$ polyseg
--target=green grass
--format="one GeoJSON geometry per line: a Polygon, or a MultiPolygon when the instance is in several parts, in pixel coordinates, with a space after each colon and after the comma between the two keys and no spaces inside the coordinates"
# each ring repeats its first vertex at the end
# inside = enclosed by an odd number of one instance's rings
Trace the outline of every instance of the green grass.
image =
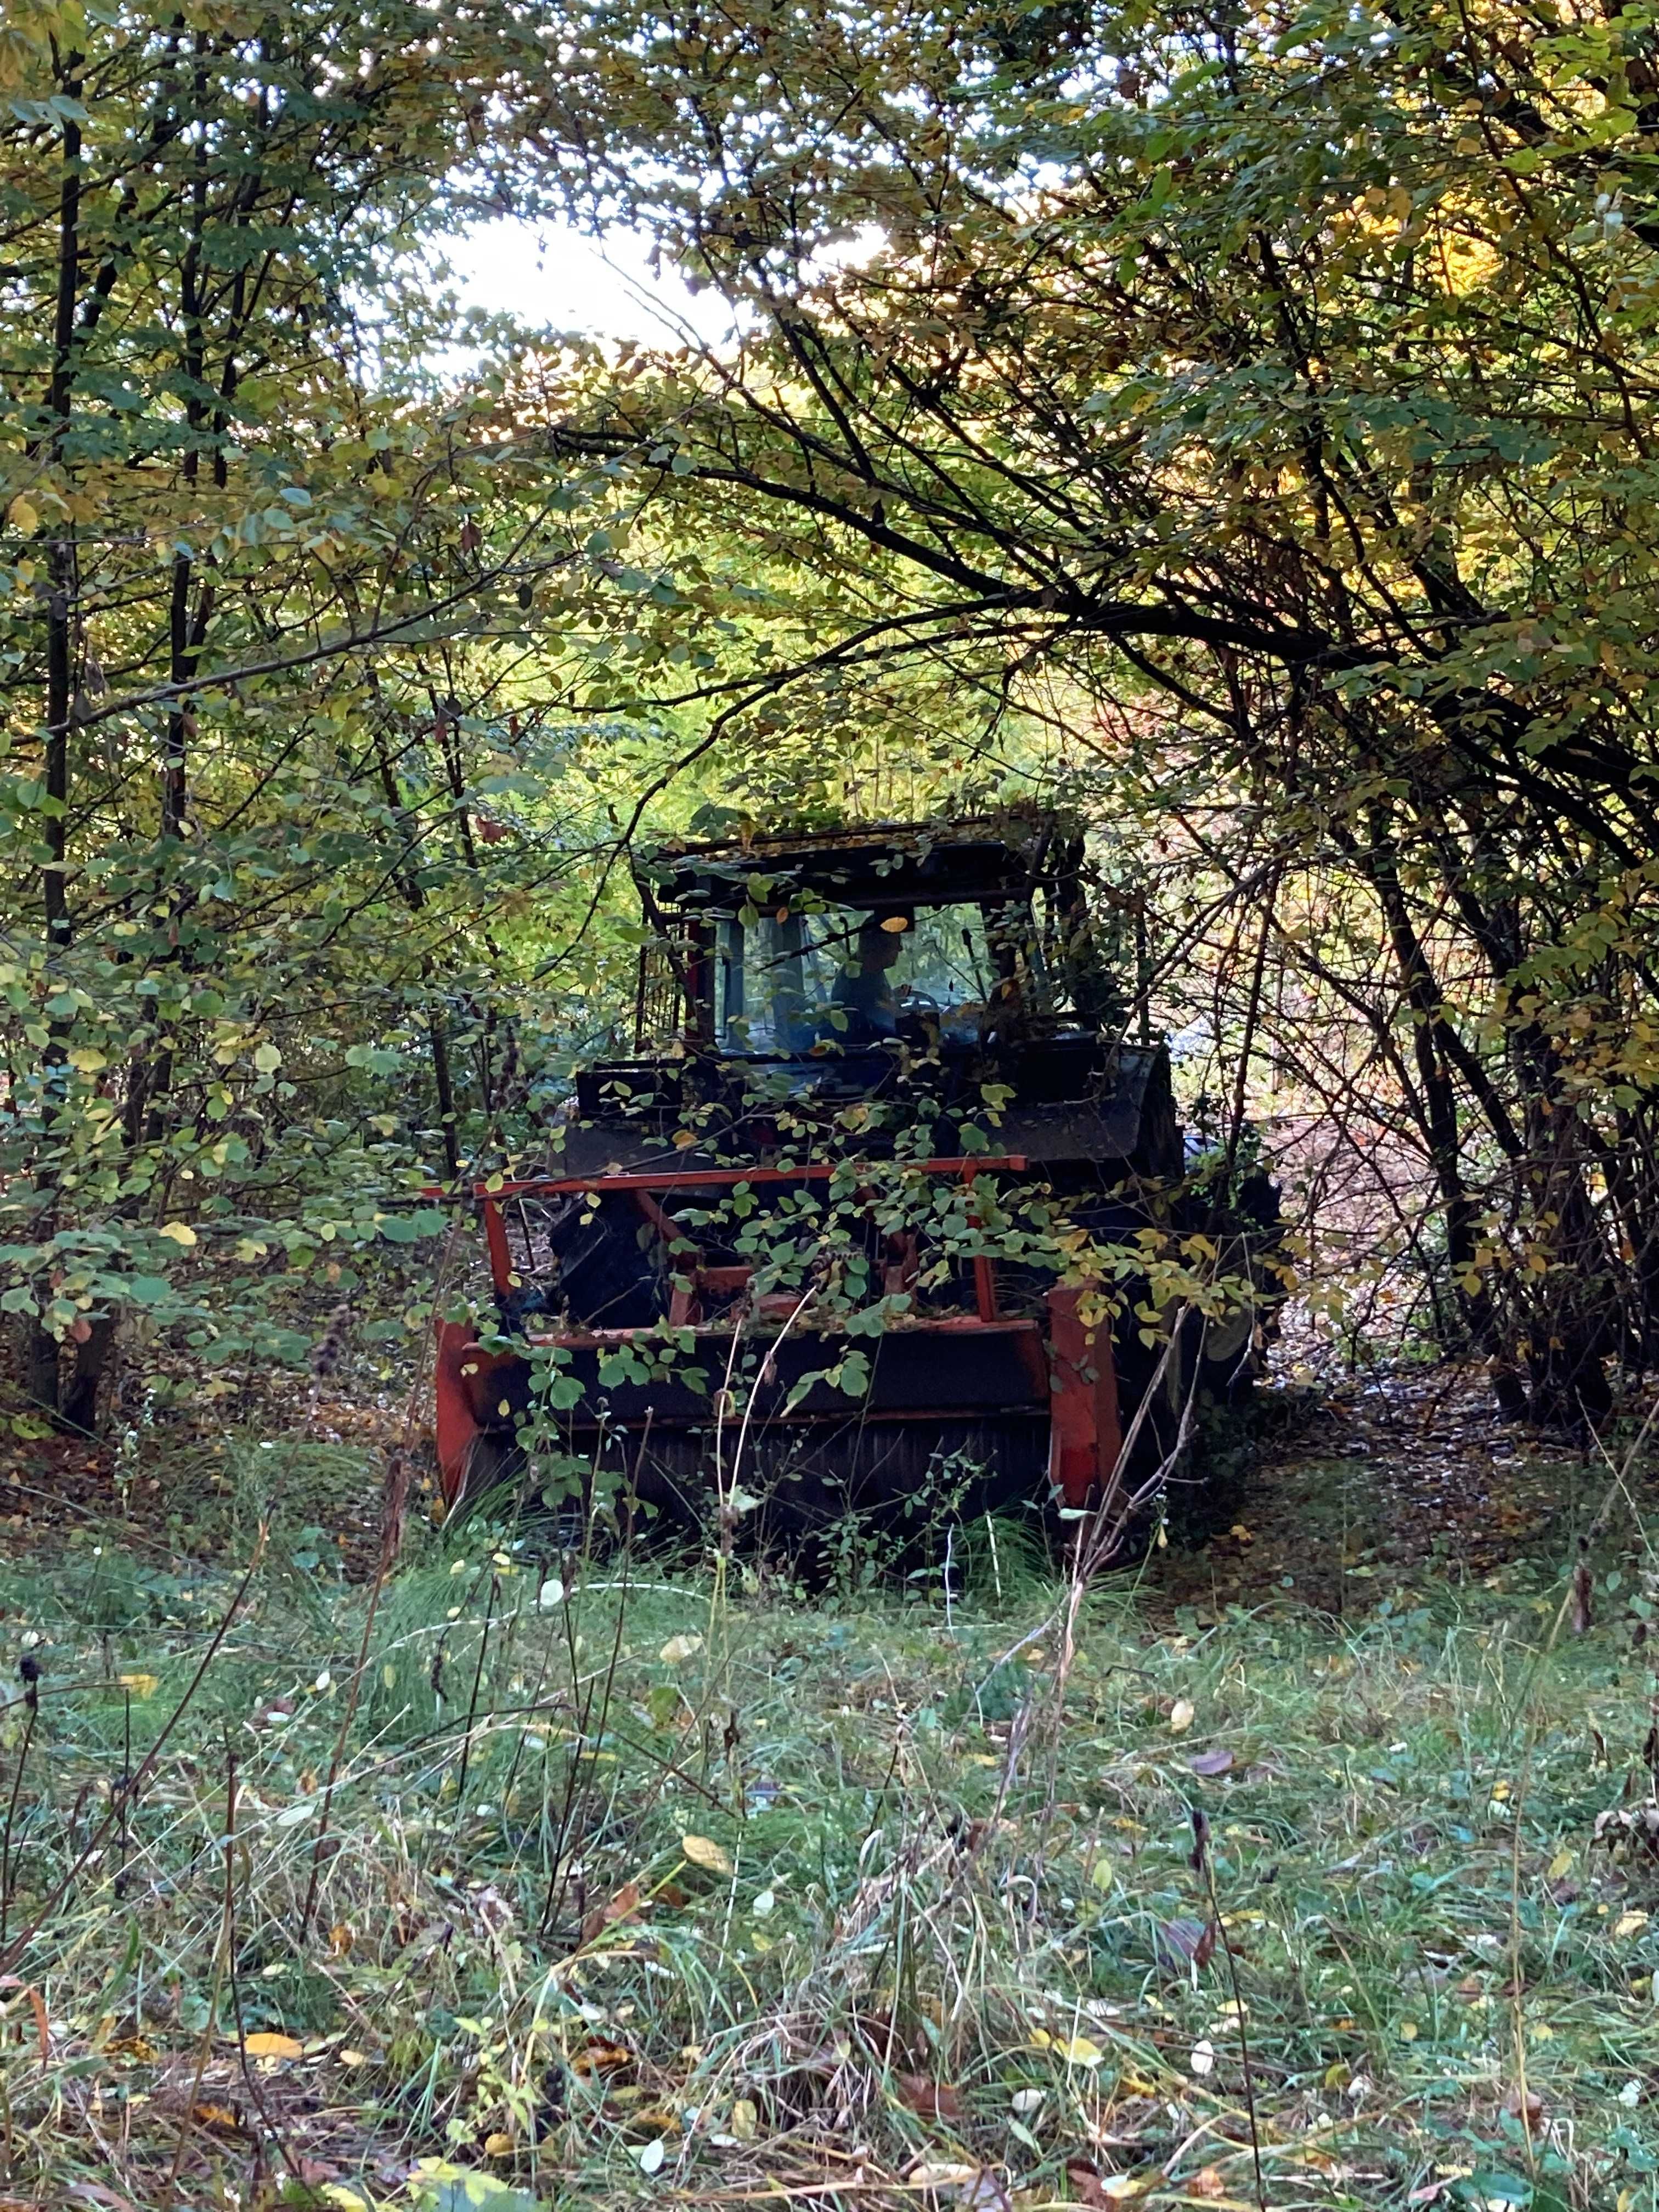
{"type": "MultiPolygon", "coordinates": [[[[934,1583],[800,1601],[734,1565],[724,1578],[616,1558],[560,1568],[488,1530],[419,1536],[381,1600],[334,1798],[311,1926],[301,1923],[368,1601],[305,1531],[327,1515],[326,1482],[372,1484],[345,1453],[297,1459],[291,1490],[234,1447],[194,1560],[166,1536],[113,1526],[0,1568],[6,1647],[41,1661],[43,1693],[9,1838],[15,1987],[0,1993],[0,2205],[525,2204],[760,2201],[781,2189],[806,2205],[1256,2204],[1248,2096],[1270,2205],[1659,2206],[1659,1873],[1589,1847],[1595,1814],[1647,1785],[1651,1668],[1632,1644],[1631,1567],[1588,1636],[1566,1634],[1552,1569],[1525,1563],[1474,1589],[1362,1584],[1339,1629],[1273,1588],[1272,1607],[1179,1608],[1133,1578],[1089,1597],[1060,1712],[1058,1588],[1012,1538],[976,1532],[973,1587],[945,1612],[934,1583]],[[276,1516],[265,1561],[125,1821],[112,1791],[175,1711],[234,1592],[250,1502],[276,1516]],[[1210,1824],[1208,1867],[1194,1869],[1194,1808],[1210,1824]],[[1209,1949],[1212,1876],[1227,1940],[1209,1949]],[[233,1759],[236,1838],[224,1844],[233,1759]]],[[[5,1811],[28,1717],[15,1693],[0,1720],[5,1811]]]]}

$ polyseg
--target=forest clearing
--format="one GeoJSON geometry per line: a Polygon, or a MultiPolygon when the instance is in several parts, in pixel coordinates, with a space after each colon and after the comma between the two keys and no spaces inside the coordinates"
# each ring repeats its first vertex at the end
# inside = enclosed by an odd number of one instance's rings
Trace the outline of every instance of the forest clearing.
{"type": "Polygon", "coordinates": [[[461,2212],[645,2203],[997,2212],[1129,2204],[1659,2210],[1659,1702],[1652,1438],[1659,1344],[1659,29],[1638,0],[1195,7],[1173,0],[7,0],[0,50],[0,2212],[461,2212]]]}

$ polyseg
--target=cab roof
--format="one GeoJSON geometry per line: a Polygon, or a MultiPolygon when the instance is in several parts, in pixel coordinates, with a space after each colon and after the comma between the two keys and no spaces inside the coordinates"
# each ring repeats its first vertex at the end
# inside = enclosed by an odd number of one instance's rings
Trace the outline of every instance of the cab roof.
{"type": "Polygon", "coordinates": [[[1036,884],[1074,875],[1081,859],[1081,841],[1073,826],[1051,817],[1010,823],[1006,818],[954,823],[889,823],[755,836],[696,845],[663,844],[641,861],[642,885],[663,905],[728,912],[789,890],[809,891],[827,901],[877,911],[1027,896],[1036,884]]]}

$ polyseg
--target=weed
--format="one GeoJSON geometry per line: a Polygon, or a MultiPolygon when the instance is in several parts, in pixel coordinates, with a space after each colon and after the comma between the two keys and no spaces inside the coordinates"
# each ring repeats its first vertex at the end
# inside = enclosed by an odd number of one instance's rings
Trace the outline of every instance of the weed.
{"type": "Polygon", "coordinates": [[[369,1591],[293,1556],[329,1505],[308,1494],[237,1603],[231,1568],[92,1537],[72,1562],[9,1563],[7,1623],[39,1670],[1,1711],[12,1979],[0,1987],[0,2195],[35,2203],[433,2204],[622,2203],[650,2185],[696,2199],[768,2191],[972,2207],[1255,2203],[1279,2206],[1531,2203],[1535,2210],[1659,2203],[1659,1877],[1645,1853],[1591,1847],[1597,1814],[1647,1790],[1648,1678],[1607,1589],[1619,1565],[1593,1558],[1601,1619],[1551,1643],[1568,1586],[1522,1565],[1481,1586],[1363,1584],[1364,1615],[1190,1607],[1173,1620],[1127,1578],[1068,1594],[1015,1522],[965,1528],[956,1584],[844,1582],[830,1607],[629,1558],[540,1559],[531,1536],[475,1526],[411,1545],[365,1633],[369,1591]],[[1064,1626],[1075,1598],[1074,1649],[1057,1711],[1064,1626]]]}

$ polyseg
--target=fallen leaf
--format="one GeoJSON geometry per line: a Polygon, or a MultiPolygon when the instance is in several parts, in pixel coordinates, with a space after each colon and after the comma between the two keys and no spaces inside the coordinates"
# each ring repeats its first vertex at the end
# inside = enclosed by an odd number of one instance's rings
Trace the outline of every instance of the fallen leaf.
{"type": "Polygon", "coordinates": [[[1080,2203],[1093,2207],[1103,2207],[1108,2201],[1102,2187],[1102,2176],[1091,2162],[1079,2158],[1068,2160],[1066,2168],[1066,2179],[1074,2195],[1080,2203]]]}
{"type": "Polygon", "coordinates": [[[1193,1961],[1206,1933],[1207,1923],[1191,1917],[1179,1916],[1158,1926],[1154,1936],[1154,1947],[1162,1965],[1180,1967],[1193,1961]]]}
{"type": "Polygon", "coordinates": [[[730,2114],[728,2132],[739,2142],[753,2142],[758,2129],[758,2114],[757,2106],[750,2099],[738,2099],[734,2102],[730,2114]]]}
{"type": "Polygon", "coordinates": [[[1196,2174],[1187,2179],[1182,2185],[1188,2196],[1204,2199],[1224,2198],[1228,2193],[1228,2185],[1219,2169],[1212,2164],[1204,2167],[1196,2174]]]}
{"type": "Polygon", "coordinates": [[[1093,2068],[1101,2063],[1105,2055],[1102,2048],[1086,2037],[1078,2035],[1068,2038],[1051,2038],[1048,2046],[1054,2055],[1068,2064],[1093,2068]]]}
{"type": "Polygon", "coordinates": [[[1205,1777],[1218,1777],[1229,1771],[1234,1764],[1234,1755],[1229,1748],[1217,1747],[1195,1755],[1188,1760],[1189,1770],[1195,1774],[1205,1777]]]}
{"type": "Polygon", "coordinates": [[[572,2072],[580,2076],[607,2075],[625,2070],[634,2064],[634,2054],[628,2047],[604,2039],[592,2038],[570,2056],[568,2062],[572,2072]]]}
{"type": "Polygon", "coordinates": [[[654,2130],[665,2136],[678,2136],[680,2131],[680,2121],[677,2113],[659,2106],[642,2107],[630,2113],[628,2121],[629,2128],[637,2130],[654,2130]]]}
{"type": "Polygon", "coordinates": [[[1207,2038],[1200,2039],[1190,2051],[1188,2063],[1191,2070],[1195,2075],[1205,2076],[1213,2071],[1216,2061],[1216,2056],[1213,2045],[1207,2038]]]}
{"type": "Polygon", "coordinates": [[[704,1638],[700,1634],[678,1634],[670,1639],[661,1647],[659,1656],[661,1663],[672,1667],[678,1667],[696,1655],[704,1646],[704,1638]]]}
{"type": "Polygon", "coordinates": [[[964,2164],[924,2161],[910,2168],[905,2178],[913,2186],[945,2195],[965,2212],[1009,2212],[1009,2197],[1000,2180],[986,2167],[964,2164]]]}
{"type": "Polygon", "coordinates": [[[1517,2084],[1510,2087],[1504,2097],[1503,2110],[1512,2118],[1520,2120],[1528,2137],[1534,2135],[1543,2120],[1545,2112],[1544,2100],[1536,2091],[1528,2090],[1523,2093],[1517,2084]]]}
{"type": "Polygon", "coordinates": [[[729,1875],[733,1870],[732,1863],[726,1850],[714,1840],[696,1834],[685,1834],[680,1839],[682,1853],[689,1862],[708,1870],[729,1875]]]}
{"type": "Polygon", "coordinates": [[[1622,1940],[1639,1932],[1647,1926],[1650,1916],[1646,1911],[1638,1909],[1624,1912],[1615,1923],[1613,1933],[1616,1939],[1622,1940]]]}
{"type": "Polygon", "coordinates": [[[1556,1854],[1550,1863],[1546,1878],[1552,1882],[1559,1882],[1570,1871],[1573,1864],[1573,1852],[1568,1849],[1564,1849],[1556,1854]]]}
{"type": "Polygon", "coordinates": [[[301,2042],[287,2034],[272,2032],[258,2032],[246,2035],[244,2047],[248,2056],[258,2058],[289,2059],[301,2057],[304,2046],[301,2042]]]}
{"type": "Polygon", "coordinates": [[[1581,1559],[1574,1567],[1571,1583],[1571,1628],[1575,1637],[1587,1634],[1593,1625],[1593,1577],[1588,1563],[1581,1559]]]}
{"type": "Polygon", "coordinates": [[[152,2062],[157,2056],[156,2046],[141,2033],[112,2039],[102,2046],[102,2055],[142,2063],[152,2062]]]}
{"type": "Polygon", "coordinates": [[[20,1990],[29,2002],[34,2019],[41,2061],[44,2065],[50,2061],[51,2051],[48,2017],[44,1999],[40,1991],[15,1975],[0,1975],[0,1990],[20,1990]]]}
{"type": "Polygon", "coordinates": [[[1097,2209],[1120,2204],[1152,2191],[1164,2179],[1161,2169],[1155,2166],[1140,2175],[1119,2174],[1103,2175],[1087,2160],[1075,2159],[1068,2161],[1066,2169],[1068,2182],[1079,2202],[1097,2209]]]}
{"type": "Polygon", "coordinates": [[[191,2119],[196,2125],[210,2130],[235,2133],[241,2131],[241,2121],[235,2112],[223,2106],[208,2102],[192,2104],[191,2110],[191,2119]]]}
{"type": "Polygon", "coordinates": [[[665,2154],[663,2138],[658,2135],[646,2144],[632,2150],[630,2154],[635,2158],[642,2173],[648,2175],[653,2174],[660,2169],[665,2160],[665,2154]]]}
{"type": "Polygon", "coordinates": [[[951,2084],[937,2082],[927,2076],[906,2072],[895,2072],[891,2077],[895,2094],[905,2106],[920,2115],[956,2124],[966,2119],[966,2112],[959,2088],[951,2084]]]}
{"type": "Polygon", "coordinates": [[[1176,1701],[1170,1715],[1168,1725],[1172,1733],[1182,1733],[1190,1728],[1195,1717],[1195,1708],[1190,1700],[1183,1698],[1176,1701]]]}
{"type": "Polygon", "coordinates": [[[170,1240],[184,1249],[193,1247],[198,1242],[197,1232],[185,1223],[174,1221],[162,1225],[157,1233],[162,1237],[170,1240]]]}
{"type": "Polygon", "coordinates": [[[504,2133],[494,2133],[486,2137],[483,2147],[486,2157],[504,2158],[513,2155],[515,2148],[514,2136],[504,2133]]]}
{"type": "Polygon", "coordinates": [[[638,1882],[630,1881],[604,1905],[588,1914],[581,1923],[580,1934],[583,1942],[592,1942],[607,1926],[638,1918],[641,1893],[638,1882]]]}

